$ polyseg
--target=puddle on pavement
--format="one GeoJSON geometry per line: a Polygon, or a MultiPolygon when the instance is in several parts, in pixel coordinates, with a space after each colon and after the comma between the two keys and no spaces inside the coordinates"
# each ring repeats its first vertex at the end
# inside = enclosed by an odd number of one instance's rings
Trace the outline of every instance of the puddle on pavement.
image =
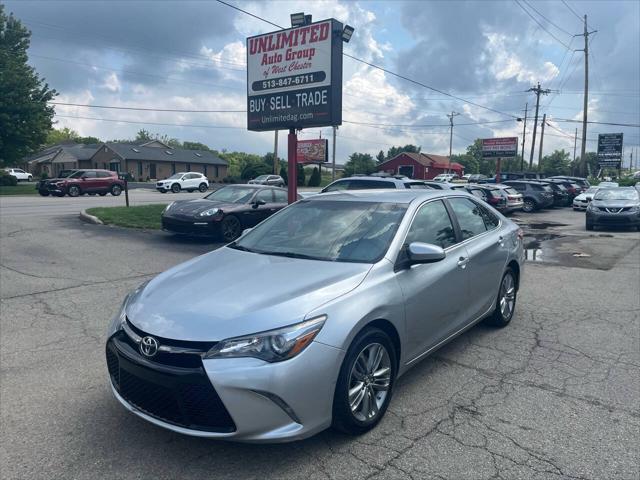
{"type": "Polygon", "coordinates": [[[525,255],[525,260],[535,262],[541,262],[545,260],[547,256],[544,250],[544,242],[565,236],[563,235],[548,233],[542,234],[533,234],[525,235],[524,241],[525,255]]]}
{"type": "Polygon", "coordinates": [[[554,222],[544,222],[542,223],[528,223],[521,225],[523,226],[530,229],[539,230],[546,229],[550,227],[556,227],[567,226],[567,224],[558,223],[554,222]]]}

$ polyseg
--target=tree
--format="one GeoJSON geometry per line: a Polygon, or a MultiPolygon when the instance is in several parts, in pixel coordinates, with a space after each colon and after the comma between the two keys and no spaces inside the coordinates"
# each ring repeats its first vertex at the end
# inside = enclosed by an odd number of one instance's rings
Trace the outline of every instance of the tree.
{"type": "Polygon", "coordinates": [[[565,175],[569,173],[570,169],[570,154],[563,149],[561,150],[555,150],[552,154],[544,156],[539,167],[540,171],[549,176],[556,175],[565,175]]]}
{"type": "Polygon", "coordinates": [[[305,173],[304,168],[302,164],[297,164],[297,185],[300,186],[304,186],[305,182],[305,173]]]}
{"type": "Polygon", "coordinates": [[[319,171],[318,167],[314,167],[311,175],[308,182],[308,186],[313,187],[315,187],[320,186],[321,182],[321,175],[319,171]]]}
{"type": "Polygon", "coordinates": [[[249,180],[257,177],[263,175],[271,173],[271,170],[265,163],[252,162],[245,165],[241,172],[241,178],[244,180],[249,180]]]}
{"type": "Polygon", "coordinates": [[[349,160],[345,163],[344,170],[344,178],[356,174],[369,174],[375,172],[377,165],[372,156],[369,154],[355,152],[349,156],[349,160]]]}
{"type": "Polygon", "coordinates": [[[99,138],[91,136],[88,136],[84,137],[78,137],[75,139],[76,143],[84,144],[86,144],[84,145],[101,143],[101,141],[99,138]]]}
{"type": "Polygon", "coordinates": [[[51,128],[47,134],[44,146],[51,146],[59,144],[65,142],[76,142],[79,137],[77,132],[67,127],[60,129],[51,128]]]}
{"type": "Polygon", "coordinates": [[[281,166],[279,174],[283,179],[285,184],[288,184],[288,178],[287,169],[285,166],[281,166]]]}
{"type": "Polygon", "coordinates": [[[478,161],[471,155],[467,153],[462,155],[454,154],[451,157],[451,162],[456,162],[462,165],[466,174],[474,174],[479,173],[479,169],[480,165],[478,161]]]}
{"type": "Polygon", "coordinates": [[[150,141],[154,139],[150,132],[145,129],[140,129],[137,133],[136,138],[133,140],[136,142],[146,142],[150,141]]]}
{"type": "Polygon", "coordinates": [[[383,150],[380,150],[376,157],[376,159],[378,163],[379,164],[384,162],[386,158],[383,150]]]}
{"type": "Polygon", "coordinates": [[[196,150],[209,151],[213,151],[208,146],[204,144],[199,142],[194,142],[186,141],[182,143],[182,148],[189,150],[196,150]]]}
{"type": "Polygon", "coordinates": [[[57,95],[28,63],[27,51],[30,45],[30,32],[11,14],[7,16],[4,11],[4,5],[0,4],[0,163],[6,165],[15,165],[25,156],[39,149],[46,142],[47,134],[51,129],[54,107],[47,104],[57,95]]]}
{"type": "Polygon", "coordinates": [[[392,146],[388,151],[386,156],[386,160],[392,159],[399,154],[404,152],[413,153],[418,153],[421,151],[421,147],[410,144],[403,146],[392,146]]]}

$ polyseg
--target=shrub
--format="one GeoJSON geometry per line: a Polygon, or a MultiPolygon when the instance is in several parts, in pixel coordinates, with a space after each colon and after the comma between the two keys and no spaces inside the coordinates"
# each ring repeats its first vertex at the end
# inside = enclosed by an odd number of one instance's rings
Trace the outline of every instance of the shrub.
{"type": "Polygon", "coordinates": [[[321,180],[321,176],[318,167],[314,167],[314,168],[308,182],[308,186],[312,187],[316,187],[320,186],[321,180]]]}
{"type": "Polygon", "coordinates": [[[302,164],[297,164],[297,185],[300,186],[304,186],[305,184],[305,172],[302,164]]]}
{"type": "Polygon", "coordinates": [[[283,165],[280,169],[279,175],[283,178],[285,185],[288,185],[288,177],[287,168],[284,166],[283,165]]]}
{"type": "Polygon", "coordinates": [[[16,186],[17,184],[17,178],[11,175],[4,171],[3,170],[0,174],[0,186],[16,186]]]}
{"type": "Polygon", "coordinates": [[[233,176],[227,176],[223,178],[223,183],[230,184],[241,183],[241,179],[239,177],[233,176]]]}

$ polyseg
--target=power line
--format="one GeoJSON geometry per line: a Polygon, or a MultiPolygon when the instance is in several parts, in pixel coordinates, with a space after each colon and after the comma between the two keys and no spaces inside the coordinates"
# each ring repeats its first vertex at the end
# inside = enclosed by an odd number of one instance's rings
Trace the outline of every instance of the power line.
{"type": "Polygon", "coordinates": [[[156,108],[142,107],[130,107],[118,106],[96,105],[72,103],[56,102],[47,102],[54,105],[69,106],[105,109],[128,110],[143,111],[166,112],[195,113],[246,113],[246,110],[201,110],[179,109],[156,108]]]}
{"type": "Polygon", "coordinates": [[[565,0],[561,0],[561,1],[569,10],[574,15],[582,22],[583,21],[582,17],[571,8],[565,0]]]}
{"type": "Polygon", "coordinates": [[[110,119],[91,117],[64,115],[56,115],[56,117],[65,118],[70,118],[79,119],[100,121],[117,123],[138,124],[146,125],[165,126],[187,127],[192,128],[202,128],[225,129],[235,129],[246,130],[246,127],[223,126],[215,125],[204,125],[182,124],[169,123],[136,121],[128,120],[110,119]]]}
{"type": "Polygon", "coordinates": [[[525,4],[550,24],[559,30],[573,38],[573,34],[564,29],[553,22],[551,20],[541,13],[532,5],[526,0],[522,0],[525,4]]]}
{"type": "Polygon", "coordinates": [[[537,24],[546,32],[558,42],[568,50],[570,50],[570,47],[565,43],[557,37],[550,31],[541,24],[529,11],[525,9],[523,5],[518,2],[518,0],[514,0],[517,5],[537,24]]]}

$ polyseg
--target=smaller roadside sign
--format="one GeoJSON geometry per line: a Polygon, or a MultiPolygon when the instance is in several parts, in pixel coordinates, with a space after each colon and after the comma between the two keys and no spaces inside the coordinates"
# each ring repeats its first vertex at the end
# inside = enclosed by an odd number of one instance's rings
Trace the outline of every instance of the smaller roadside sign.
{"type": "Polygon", "coordinates": [[[598,148],[597,153],[598,163],[600,168],[615,168],[619,169],[621,165],[623,141],[623,133],[611,133],[607,134],[598,134],[598,148]]]}
{"type": "Polygon", "coordinates": [[[313,140],[301,140],[297,141],[296,158],[297,163],[315,163],[328,162],[328,139],[315,139],[313,140]]]}
{"type": "Polygon", "coordinates": [[[482,139],[482,154],[483,158],[503,158],[516,157],[517,155],[518,137],[503,137],[501,138],[494,138],[482,139]]]}

